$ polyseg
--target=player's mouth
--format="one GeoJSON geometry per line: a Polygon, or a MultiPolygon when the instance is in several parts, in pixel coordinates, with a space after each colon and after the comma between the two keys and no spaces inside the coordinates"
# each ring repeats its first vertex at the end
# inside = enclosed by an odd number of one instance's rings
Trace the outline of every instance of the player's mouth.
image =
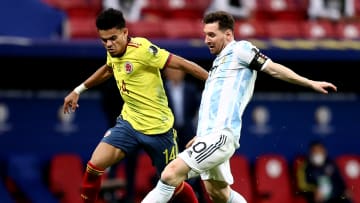
{"type": "Polygon", "coordinates": [[[115,49],[108,49],[106,50],[110,53],[115,53],[115,49]]]}

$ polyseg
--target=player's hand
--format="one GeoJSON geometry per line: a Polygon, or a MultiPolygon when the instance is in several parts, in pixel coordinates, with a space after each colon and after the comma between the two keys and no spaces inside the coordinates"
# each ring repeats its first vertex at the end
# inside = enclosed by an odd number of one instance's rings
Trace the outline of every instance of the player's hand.
{"type": "Polygon", "coordinates": [[[185,147],[188,148],[192,145],[195,141],[196,136],[194,137],[187,143],[185,147]]]}
{"type": "Polygon", "coordinates": [[[312,87],[314,90],[324,94],[328,94],[329,90],[335,91],[335,92],[337,91],[337,87],[331,83],[327,82],[319,81],[313,81],[313,83],[312,87]]]}
{"type": "Polygon", "coordinates": [[[73,91],[67,95],[64,100],[63,108],[63,112],[66,114],[66,113],[70,113],[75,112],[76,108],[78,108],[79,107],[78,102],[79,98],[79,94],[78,94],[73,91]]]}

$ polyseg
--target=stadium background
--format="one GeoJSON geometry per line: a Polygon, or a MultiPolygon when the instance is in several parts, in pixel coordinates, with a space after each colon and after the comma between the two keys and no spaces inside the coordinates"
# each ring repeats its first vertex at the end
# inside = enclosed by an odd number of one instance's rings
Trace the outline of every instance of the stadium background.
{"type": "MultiPolygon", "coordinates": [[[[79,155],[84,161],[89,158],[93,149],[103,134],[108,125],[102,103],[102,91],[113,84],[104,84],[83,94],[80,101],[80,109],[71,117],[58,116],[65,95],[105,62],[105,51],[95,36],[93,24],[94,14],[99,10],[91,2],[86,6],[68,11],[66,6],[57,4],[50,6],[37,0],[22,1],[5,0],[0,3],[0,59],[1,63],[0,76],[0,152],[1,178],[0,184],[10,189],[20,183],[12,182],[9,187],[9,177],[18,176],[13,172],[18,158],[29,157],[38,159],[44,171],[53,157],[62,153],[73,153],[79,155]],[[67,23],[64,30],[63,24],[64,19],[67,23]]],[[[263,74],[259,74],[253,99],[245,113],[240,149],[236,153],[245,155],[252,165],[260,154],[274,153],[283,155],[290,165],[297,156],[305,153],[309,142],[315,139],[320,139],[328,146],[330,155],[334,157],[345,154],[360,155],[359,143],[360,117],[359,98],[360,86],[358,81],[357,70],[360,64],[360,37],[348,38],[335,35],[316,38],[302,35],[275,37],[270,34],[264,37],[250,36],[249,40],[253,42],[267,55],[297,72],[312,79],[330,81],[338,86],[338,92],[326,96],[317,94],[307,89],[278,81],[263,74]],[[316,131],[316,122],[315,113],[320,107],[330,111],[330,116],[324,131],[316,131]],[[252,112],[258,107],[263,107],[268,113],[268,118],[257,132],[252,112]]],[[[186,33],[182,36],[174,36],[173,32],[166,36],[151,35],[153,29],[146,33],[140,23],[142,36],[148,36],[156,44],[174,53],[194,61],[206,68],[210,67],[212,58],[198,33],[186,33]]],[[[179,26],[181,22],[171,21],[170,28],[181,33],[185,28],[179,26]]],[[[130,34],[137,35],[136,25],[131,24],[130,34]]],[[[203,85],[189,76],[187,79],[198,84],[201,89],[203,85]]],[[[164,26],[160,24],[159,30],[169,26],[169,22],[163,22],[164,26]]],[[[20,170],[27,161],[22,160],[20,170]]],[[[273,23],[281,20],[273,19],[273,23]]],[[[241,35],[236,35],[239,40],[241,35]]],[[[269,26],[264,22],[263,26],[269,26]]]]}

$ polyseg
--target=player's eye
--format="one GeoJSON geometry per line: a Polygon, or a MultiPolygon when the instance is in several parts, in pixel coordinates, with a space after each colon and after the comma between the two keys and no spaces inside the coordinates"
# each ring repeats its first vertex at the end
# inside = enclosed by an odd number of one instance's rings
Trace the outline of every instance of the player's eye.
{"type": "Polygon", "coordinates": [[[215,33],[208,33],[208,36],[212,38],[216,36],[215,33]]]}

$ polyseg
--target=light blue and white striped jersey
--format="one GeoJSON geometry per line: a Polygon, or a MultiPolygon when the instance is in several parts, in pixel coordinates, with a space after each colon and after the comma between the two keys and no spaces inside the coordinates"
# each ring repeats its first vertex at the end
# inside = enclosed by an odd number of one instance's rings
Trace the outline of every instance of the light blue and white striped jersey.
{"type": "MultiPolygon", "coordinates": [[[[242,125],[242,115],[253,94],[257,71],[249,68],[249,65],[255,56],[258,49],[248,41],[233,41],[227,45],[215,59],[204,88],[199,111],[199,116],[197,132],[197,136],[205,136],[225,129],[229,131],[235,136],[234,139],[239,145],[240,133],[242,125]]],[[[267,61],[266,61],[262,67],[266,65],[267,61]]]]}

